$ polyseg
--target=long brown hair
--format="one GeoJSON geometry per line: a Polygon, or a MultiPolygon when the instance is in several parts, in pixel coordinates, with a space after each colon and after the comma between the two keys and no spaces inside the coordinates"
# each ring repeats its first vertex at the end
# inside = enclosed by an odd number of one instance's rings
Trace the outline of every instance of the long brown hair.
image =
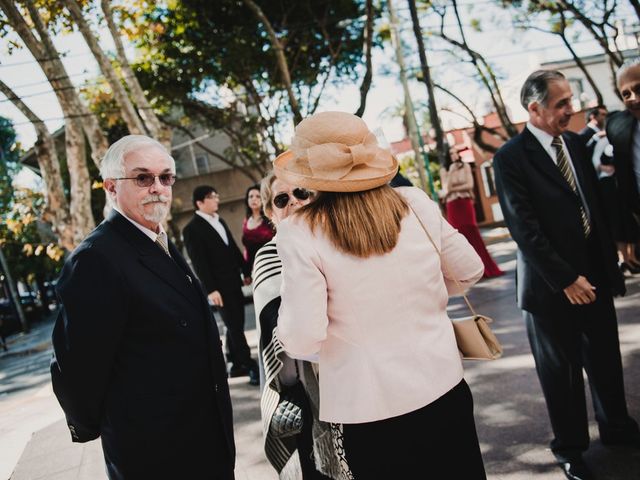
{"type": "Polygon", "coordinates": [[[314,201],[300,209],[297,214],[301,215],[314,231],[317,227],[323,231],[338,250],[359,257],[366,258],[372,255],[380,255],[390,252],[397,244],[400,231],[401,220],[408,214],[408,206],[405,200],[387,184],[374,189],[360,192],[319,192],[314,201]]]}

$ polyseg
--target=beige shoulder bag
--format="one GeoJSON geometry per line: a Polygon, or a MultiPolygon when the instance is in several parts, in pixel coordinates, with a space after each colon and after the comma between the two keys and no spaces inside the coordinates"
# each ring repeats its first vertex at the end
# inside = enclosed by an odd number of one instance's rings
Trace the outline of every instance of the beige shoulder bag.
{"type": "MultiPolygon", "coordinates": [[[[453,325],[458,348],[464,359],[475,360],[494,360],[501,357],[503,348],[489,326],[493,319],[477,313],[470,302],[466,294],[462,295],[472,315],[470,316],[451,320],[453,325]]],[[[420,224],[442,261],[441,253],[419,216],[415,212],[409,204],[409,207],[420,224]]],[[[452,278],[459,287],[461,285],[456,278],[452,278]]]]}

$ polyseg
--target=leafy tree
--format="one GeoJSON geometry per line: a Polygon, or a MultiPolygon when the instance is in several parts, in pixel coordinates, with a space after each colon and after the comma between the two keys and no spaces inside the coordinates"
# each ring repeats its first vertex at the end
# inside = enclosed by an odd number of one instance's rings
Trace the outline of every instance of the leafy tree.
{"type": "MultiPolygon", "coordinates": [[[[342,0],[330,2],[314,0],[286,1],[185,0],[177,2],[138,4],[138,8],[119,12],[123,19],[128,12],[127,28],[131,39],[142,54],[136,72],[144,88],[148,89],[159,104],[174,112],[163,119],[176,127],[185,127],[195,120],[203,122],[207,127],[224,131],[232,141],[226,160],[249,171],[253,168],[261,172],[269,165],[269,159],[284,148],[280,141],[284,127],[295,117],[310,115],[315,111],[327,85],[333,82],[358,81],[360,67],[364,60],[365,32],[367,27],[366,2],[358,0],[342,0]],[[260,15],[247,4],[259,7],[260,15]],[[283,65],[289,76],[283,74],[283,65]]],[[[369,9],[371,15],[378,14],[377,10],[369,9]]]]}
{"type": "MultiPolygon", "coordinates": [[[[581,31],[574,28],[581,25],[582,32],[586,33],[596,41],[608,60],[609,66],[614,79],[616,69],[620,67],[624,60],[622,53],[617,49],[616,44],[620,32],[615,20],[621,11],[621,4],[616,0],[530,0],[526,2],[519,0],[499,0],[498,3],[505,8],[510,8],[514,15],[514,22],[522,28],[531,28],[535,18],[546,18],[549,24],[549,32],[560,36],[564,43],[594,89],[600,103],[601,97],[600,93],[573,50],[568,37],[568,27],[573,27],[573,31],[579,35],[581,31]]],[[[630,1],[636,12],[640,11],[636,9],[638,2],[630,1]]],[[[619,95],[614,80],[612,87],[615,93],[619,95]]]]}
{"type": "Polygon", "coordinates": [[[42,289],[45,281],[58,274],[64,252],[58,245],[50,229],[39,220],[45,207],[44,196],[40,193],[29,188],[12,185],[12,179],[19,170],[20,147],[16,140],[16,133],[10,120],[0,117],[0,249],[7,263],[8,268],[14,281],[21,281],[27,284],[36,283],[42,289]]]}
{"type": "Polygon", "coordinates": [[[0,116],[0,211],[5,211],[9,208],[13,194],[13,188],[11,178],[13,178],[17,172],[18,168],[19,152],[19,147],[16,143],[16,133],[10,120],[0,116]]]}

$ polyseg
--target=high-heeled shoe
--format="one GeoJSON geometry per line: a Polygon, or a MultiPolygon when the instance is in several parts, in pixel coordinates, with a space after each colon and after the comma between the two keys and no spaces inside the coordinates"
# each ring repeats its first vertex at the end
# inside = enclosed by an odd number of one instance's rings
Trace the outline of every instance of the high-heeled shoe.
{"type": "Polygon", "coordinates": [[[625,262],[623,262],[619,264],[620,271],[624,274],[626,270],[627,271],[632,274],[636,274],[640,273],[640,267],[633,266],[631,263],[625,262]]]}

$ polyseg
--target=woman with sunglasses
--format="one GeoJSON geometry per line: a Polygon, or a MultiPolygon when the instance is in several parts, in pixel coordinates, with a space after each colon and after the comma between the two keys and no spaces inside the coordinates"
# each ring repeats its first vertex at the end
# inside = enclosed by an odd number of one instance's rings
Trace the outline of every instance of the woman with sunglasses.
{"type": "MultiPolygon", "coordinates": [[[[277,337],[278,309],[280,304],[281,264],[276,248],[277,234],[272,240],[259,249],[256,255],[253,272],[254,303],[260,336],[259,351],[262,395],[261,404],[264,432],[264,445],[266,457],[282,479],[338,479],[338,461],[324,458],[321,467],[316,467],[313,460],[315,451],[324,456],[333,451],[332,439],[328,425],[318,423],[318,388],[317,373],[309,361],[294,360],[285,354],[277,337]],[[282,438],[275,438],[270,427],[272,418],[280,399],[280,391],[296,388],[300,397],[307,397],[303,410],[303,430],[298,435],[282,438]],[[327,475],[320,473],[321,468],[327,475]]],[[[280,180],[271,173],[261,182],[261,195],[265,213],[276,229],[283,220],[312,200],[309,190],[295,187],[280,180]]]]}
{"type": "Polygon", "coordinates": [[[318,192],[313,202],[303,207],[278,226],[278,253],[282,261],[282,299],[279,311],[278,338],[288,355],[296,359],[318,355],[320,405],[319,420],[339,425],[334,430],[354,479],[363,480],[424,478],[478,480],[486,479],[475,427],[472,396],[463,376],[463,369],[452,326],[446,310],[449,295],[458,294],[476,282],[484,273],[483,263],[467,240],[442,218],[438,205],[415,187],[391,188],[388,183],[396,173],[399,165],[391,153],[380,146],[361,118],[344,112],[325,112],[312,115],[297,125],[290,150],[276,158],[273,168],[278,178],[318,192]]]}
{"type": "Polygon", "coordinates": [[[248,268],[251,269],[253,265],[256,252],[274,236],[274,231],[267,217],[265,216],[260,195],[260,186],[256,184],[249,187],[246,192],[245,197],[246,213],[242,228],[242,242],[244,246],[244,250],[243,255],[248,268]]]}

